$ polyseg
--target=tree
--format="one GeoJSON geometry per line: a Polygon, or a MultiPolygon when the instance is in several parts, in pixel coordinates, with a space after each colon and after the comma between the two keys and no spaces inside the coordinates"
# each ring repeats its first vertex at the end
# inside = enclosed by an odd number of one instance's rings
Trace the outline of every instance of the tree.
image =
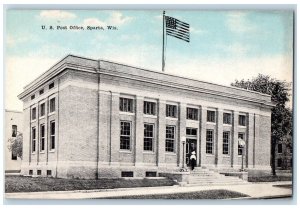
{"type": "Polygon", "coordinates": [[[275,166],[275,158],[276,144],[280,141],[287,140],[291,140],[286,142],[290,146],[292,146],[292,111],[286,107],[286,104],[289,100],[291,83],[285,81],[281,81],[270,77],[270,76],[259,74],[257,77],[246,81],[243,78],[241,81],[235,80],[235,82],[230,84],[233,86],[263,93],[271,95],[271,100],[276,106],[272,108],[271,119],[271,161],[272,171],[273,175],[276,175],[275,166]]]}
{"type": "Polygon", "coordinates": [[[18,132],[16,137],[9,138],[8,141],[8,149],[13,153],[17,155],[17,157],[21,158],[22,160],[23,154],[23,134],[19,132],[18,132]]]}

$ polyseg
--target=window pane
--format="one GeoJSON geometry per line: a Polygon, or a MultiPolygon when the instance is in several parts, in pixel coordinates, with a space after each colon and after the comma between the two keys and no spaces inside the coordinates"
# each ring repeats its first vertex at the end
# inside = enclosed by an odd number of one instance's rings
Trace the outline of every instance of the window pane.
{"type": "Polygon", "coordinates": [[[52,98],[50,101],[50,110],[48,111],[53,112],[55,111],[55,98],[52,98]]]}
{"type": "Polygon", "coordinates": [[[171,117],[176,118],[177,116],[177,106],[175,105],[168,105],[167,103],[166,108],[166,115],[167,117],[171,117]]]}
{"type": "Polygon", "coordinates": [[[215,122],[215,111],[212,111],[208,110],[207,113],[207,122],[215,122]]]}
{"type": "Polygon", "coordinates": [[[194,120],[198,120],[198,109],[192,108],[187,108],[187,119],[194,120]]]}
{"type": "Polygon", "coordinates": [[[125,149],[129,150],[130,148],[131,129],[131,123],[127,122],[121,122],[121,126],[120,133],[121,131],[120,138],[120,149],[125,149]]]}
{"type": "Polygon", "coordinates": [[[17,125],[12,125],[12,137],[16,137],[17,135],[17,125]]]}
{"type": "Polygon", "coordinates": [[[206,153],[211,154],[213,154],[213,130],[207,130],[206,135],[206,153]]]}
{"type": "Polygon", "coordinates": [[[231,114],[229,113],[224,113],[223,116],[223,124],[231,124],[231,114]]]}

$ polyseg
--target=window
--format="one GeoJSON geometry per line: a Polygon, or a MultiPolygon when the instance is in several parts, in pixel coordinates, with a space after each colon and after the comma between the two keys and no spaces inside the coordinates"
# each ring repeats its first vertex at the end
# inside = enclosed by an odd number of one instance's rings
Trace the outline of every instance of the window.
{"type": "Polygon", "coordinates": [[[44,93],[44,89],[41,89],[39,92],[40,96],[41,95],[44,93]]]}
{"type": "Polygon", "coordinates": [[[34,153],[36,150],[36,128],[34,127],[32,127],[32,152],[34,153]]]}
{"type": "Polygon", "coordinates": [[[35,94],[34,94],[32,95],[31,96],[31,100],[35,99],[35,94]]]}
{"type": "Polygon", "coordinates": [[[277,160],[277,167],[282,167],[282,160],[283,159],[279,158],[277,160]]]}
{"type": "Polygon", "coordinates": [[[215,118],[215,111],[213,111],[207,110],[207,122],[215,122],[216,121],[215,118]]]}
{"type": "Polygon", "coordinates": [[[11,160],[17,160],[17,155],[12,149],[12,153],[11,160]]]}
{"type": "Polygon", "coordinates": [[[55,98],[51,98],[53,99],[50,99],[49,111],[50,113],[55,111],[55,98]]]}
{"type": "Polygon", "coordinates": [[[17,125],[12,125],[12,137],[16,137],[17,135],[17,125]]]}
{"type": "Polygon", "coordinates": [[[152,124],[144,124],[144,150],[147,151],[153,151],[153,147],[154,131],[154,125],[152,124]]]}
{"type": "Polygon", "coordinates": [[[29,175],[33,175],[33,170],[29,170],[29,175]]]}
{"type": "Polygon", "coordinates": [[[174,140],[175,142],[175,126],[166,126],[166,138],[165,151],[168,152],[173,152],[175,151],[174,144],[175,146],[174,140]]]}
{"type": "Polygon", "coordinates": [[[37,170],[37,175],[41,175],[41,170],[37,170]]]}
{"type": "Polygon", "coordinates": [[[178,118],[177,117],[177,106],[175,105],[168,105],[167,103],[166,108],[166,117],[178,118]]]}
{"type": "Polygon", "coordinates": [[[130,150],[130,146],[131,132],[131,123],[129,122],[121,122],[120,137],[120,149],[129,150],[130,150]]]}
{"type": "Polygon", "coordinates": [[[146,172],[145,176],[148,177],[156,177],[157,176],[157,172],[153,171],[146,171],[146,172]]]}
{"type": "Polygon", "coordinates": [[[278,144],[277,147],[277,151],[280,155],[282,152],[282,144],[278,144]]]}
{"type": "Polygon", "coordinates": [[[231,124],[231,118],[232,118],[230,113],[223,113],[223,124],[231,124]]]}
{"type": "Polygon", "coordinates": [[[198,120],[198,109],[192,108],[187,108],[187,119],[194,120],[198,120]]]}
{"type": "Polygon", "coordinates": [[[213,154],[213,130],[207,130],[206,133],[206,153],[209,154],[213,154]]]}
{"type": "Polygon", "coordinates": [[[55,121],[51,121],[50,124],[50,150],[54,150],[55,148],[55,121]]]}
{"type": "Polygon", "coordinates": [[[244,115],[239,115],[239,125],[242,126],[246,126],[246,116],[244,115]]]}
{"type": "Polygon", "coordinates": [[[195,128],[186,128],[186,135],[193,136],[197,136],[197,129],[195,128]]]}
{"type": "Polygon", "coordinates": [[[144,114],[152,115],[156,115],[156,110],[155,106],[156,108],[156,103],[152,102],[144,101],[144,114]]]}
{"type": "Polygon", "coordinates": [[[52,174],[51,170],[47,170],[47,176],[51,176],[52,174]]]}
{"type": "Polygon", "coordinates": [[[40,127],[40,152],[44,151],[45,149],[45,126],[43,123],[40,127]]]}
{"type": "Polygon", "coordinates": [[[124,98],[120,98],[120,111],[127,112],[133,112],[133,99],[124,98]]]}
{"type": "Polygon", "coordinates": [[[229,148],[230,132],[228,131],[224,132],[223,133],[223,154],[225,155],[229,155],[229,148]]]}
{"type": "MultiPolygon", "coordinates": [[[[243,151],[243,147],[241,145],[240,146],[238,142],[238,155],[242,155],[243,151]]],[[[245,142],[245,134],[243,133],[238,133],[238,139],[243,139],[245,142]]]]}
{"type": "Polygon", "coordinates": [[[32,120],[35,120],[36,118],[36,108],[34,108],[36,107],[32,108],[32,112],[31,116],[32,120]]]}
{"type": "Polygon", "coordinates": [[[133,171],[122,171],[121,173],[121,177],[133,177],[133,171]]]}
{"type": "Polygon", "coordinates": [[[40,117],[44,116],[45,114],[45,103],[42,103],[40,106],[40,117]]]}
{"type": "Polygon", "coordinates": [[[54,82],[50,84],[49,85],[49,89],[52,89],[54,86],[54,82]]]}

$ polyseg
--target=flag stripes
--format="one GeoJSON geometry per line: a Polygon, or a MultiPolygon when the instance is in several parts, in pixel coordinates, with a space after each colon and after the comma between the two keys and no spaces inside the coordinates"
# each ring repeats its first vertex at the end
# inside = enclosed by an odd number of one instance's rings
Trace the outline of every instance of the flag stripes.
{"type": "Polygon", "coordinates": [[[189,24],[188,24],[177,19],[172,17],[166,16],[165,15],[166,27],[166,34],[182,40],[188,42],[190,41],[189,24]]]}

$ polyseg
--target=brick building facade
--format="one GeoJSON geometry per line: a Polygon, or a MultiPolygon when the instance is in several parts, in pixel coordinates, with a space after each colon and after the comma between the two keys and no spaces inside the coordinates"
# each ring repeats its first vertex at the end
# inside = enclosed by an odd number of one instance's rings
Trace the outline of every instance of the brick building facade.
{"type": "Polygon", "coordinates": [[[163,171],[178,171],[185,157],[187,164],[190,151],[196,151],[197,157],[197,165],[214,169],[238,170],[241,165],[242,148],[238,146],[238,138],[242,138],[246,141],[245,154],[245,168],[250,169],[270,170],[271,109],[272,105],[270,96],[246,90],[204,82],[160,72],[152,71],[102,60],[96,60],[68,55],[39,77],[26,86],[19,97],[24,103],[24,154],[21,172],[25,175],[33,175],[50,176],[66,178],[90,178],[132,176],[137,177],[151,176],[163,171]],[[181,138],[186,138],[186,144],[183,152],[181,138]]]}

